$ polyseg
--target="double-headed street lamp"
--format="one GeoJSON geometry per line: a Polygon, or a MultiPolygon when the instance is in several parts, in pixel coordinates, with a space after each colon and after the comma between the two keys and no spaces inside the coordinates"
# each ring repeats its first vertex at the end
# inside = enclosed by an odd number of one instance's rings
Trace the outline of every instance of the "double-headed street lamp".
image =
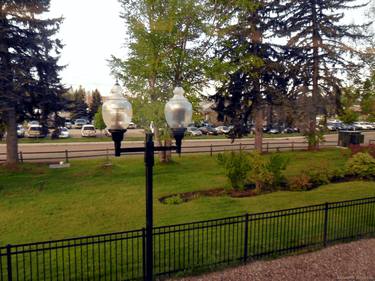
{"type": "Polygon", "coordinates": [[[173,92],[174,96],[169,100],[165,106],[165,117],[168,124],[176,141],[176,146],[162,147],[154,147],[153,133],[146,133],[145,147],[121,148],[121,142],[132,118],[132,107],[128,100],[123,96],[121,86],[117,82],[112,89],[109,97],[102,107],[102,114],[105,123],[111,133],[115,148],[115,156],[120,157],[121,153],[132,152],[144,152],[144,156],[146,176],[146,269],[145,280],[150,281],[153,279],[153,247],[152,243],[153,217],[153,175],[154,155],[155,151],[160,151],[175,150],[180,154],[182,140],[187,126],[191,123],[192,115],[192,105],[184,96],[184,90],[180,87],[176,87],[173,92]]]}

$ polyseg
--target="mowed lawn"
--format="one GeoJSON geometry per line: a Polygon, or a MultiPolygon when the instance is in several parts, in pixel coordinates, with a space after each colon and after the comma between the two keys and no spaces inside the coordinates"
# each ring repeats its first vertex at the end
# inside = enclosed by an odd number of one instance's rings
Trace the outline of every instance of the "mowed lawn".
{"type": "MultiPolygon", "coordinates": [[[[11,171],[0,166],[0,244],[31,242],[129,230],[143,227],[145,223],[145,182],[143,157],[135,156],[124,156],[112,161],[113,166],[104,168],[104,159],[72,161],[69,169],[49,169],[47,165],[37,164],[23,164],[17,171],[11,171]]],[[[211,157],[207,154],[173,156],[174,162],[169,164],[156,163],[154,171],[154,225],[163,225],[188,222],[243,214],[289,208],[314,204],[375,196],[375,182],[365,182],[359,181],[327,185],[308,192],[295,192],[281,191],[249,198],[213,197],[203,197],[178,205],[167,205],[159,203],[158,198],[174,193],[184,192],[215,188],[229,187],[222,168],[217,164],[215,156],[211,157]]],[[[329,168],[342,167],[349,156],[348,150],[333,149],[317,152],[288,152],[283,154],[290,158],[290,163],[286,172],[287,176],[298,175],[301,171],[319,166],[329,168]]]]}

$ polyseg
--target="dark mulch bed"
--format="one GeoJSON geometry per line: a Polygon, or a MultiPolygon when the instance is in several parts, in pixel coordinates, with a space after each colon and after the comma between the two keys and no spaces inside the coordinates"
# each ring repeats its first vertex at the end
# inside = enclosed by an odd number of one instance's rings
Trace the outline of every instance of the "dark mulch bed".
{"type": "Polygon", "coordinates": [[[160,203],[165,203],[165,200],[169,198],[179,196],[182,200],[183,202],[187,202],[202,196],[213,197],[224,196],[228,196],[236,198],[247,197],[249,197],[257,195],[257,194],[254,189],[255,186],[251,185],[250,185],[245,188],[246,189],[241,190],[237,189],[230,189],[218,188],[200,191],[189,192],[172,194],[170,195],[159,198],[160,203]]]}

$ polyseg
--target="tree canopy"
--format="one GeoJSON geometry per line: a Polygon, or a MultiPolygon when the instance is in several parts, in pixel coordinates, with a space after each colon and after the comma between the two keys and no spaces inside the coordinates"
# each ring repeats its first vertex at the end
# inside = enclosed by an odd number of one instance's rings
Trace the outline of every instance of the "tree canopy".
{"type": "Polygon", "coordinates": [[[55,36],[63,19],[45,19],[40,16],[49,10],[49,0],[2,0],[0,5],[0,112],[7,128],[7,163],[17,163],[17,149],[16,122],[35,117],[36,108],[41,113],[42,122],[52,113],[56,114],[67,105],[63,95],[66,90],[60,82],[59,72],[63,67],[58,65],[58,61],[62,44],[55,36]]]}

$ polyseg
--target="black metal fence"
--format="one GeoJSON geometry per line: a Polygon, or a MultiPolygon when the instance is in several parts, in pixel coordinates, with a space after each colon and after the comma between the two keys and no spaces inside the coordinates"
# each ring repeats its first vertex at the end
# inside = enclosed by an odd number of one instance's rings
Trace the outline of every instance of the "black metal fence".
{"type": "MultiPolygon", "coordinates": [[[[81,150],[67,150],[47,151],[19,152],[19,158],[21,162],[51,162],[62,161],[69,162],[70,159],[106,157],[111,157],[115,154],[113,149],[85,149],[81,150]]],[[[245,143],[228,144],[222,144],[194,146],[182,146],[182,154],[197,153],[210,153],[211,157],[215,153],[223,152],[229,150],[243,150],[250,151],[255,149],[253,143],[245,143]]],[[[282,141],[278,142],[263,142],[263,149],[265,152],[280,151],[285,151],[306,150],[308,146],[308,143],[304,141],[282,141]]],[[[328,141],[320,144],[320,147],[325,148],[338,146],[336,141],[328,141]]],[[[0,162],[6,161],[6,153],[0,153],[0,162]]],[[[130,154],[140,154],[138,153],[127,153],[130,154]]]]}
{"type": "MultiPolygon", "coordinates": [[[[158,227],[153,229],[154,251],[154,271],[156,276],[166,276],[179,272],[187,272],[210,268],[214,266],[250,261],[264,257],[273,257],[287,253],[322,247],[333,242],[373,236],[375,232],[375,197],[363,199],[329,203],[276,211],[252,214],[198,222],[158,227]]],[[[86,237],[0,247],[0,281],[25,280],[142,280],[144,276],[145,262],[145,229],[86,237]]]]}

